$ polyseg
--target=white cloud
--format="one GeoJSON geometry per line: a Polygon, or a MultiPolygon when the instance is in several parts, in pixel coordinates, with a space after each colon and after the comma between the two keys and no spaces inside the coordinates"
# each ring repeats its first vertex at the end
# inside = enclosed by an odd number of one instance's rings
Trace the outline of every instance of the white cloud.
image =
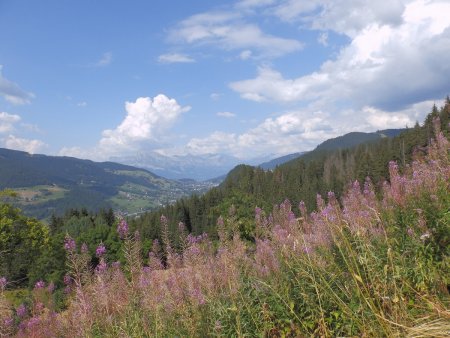
{"type": "Polygon", "coordinates": [[[214,100],[218,100],[222,95],[221,93],[211,93],[210,96],[211,99],[214,100]]]}
{"type": "Polygon", "coordinates": [[[268,5],[270,5],[276,2],[276,0],[241,0],[237,2],[236,7],[239,9],[251,8],[267,6],[268,5]]]}
{"type": "Polygon", "coordinates": [[[245,50],[241,52],[239,56],[241,58],[239,59],[245,60],[249,59],[252,55],[252,52],[249,50],[245,50]]]}
{"type": "Polygon", "coordinates": [[[401,23],[405,4],[411,1],[405,0],[394,0],[386,2],[366,0],[312,0],[308,1],[288,0],[278,0],[268,4],[270,8],[266,8],[266,12],[276,16],[284,21],[291,22],[299,21],[313,29],[326,30],[330,30],[353,37],[355,34],[371,24],[388,25],[397,25],[401,23]]]}
{"type": "Polygon", "coordinates": [[[14,127],[14,124],[20,121],[21,120],[20,116],[12,114],[9,114],[5,112],[0,112],[0,133],[4,133],[12,131],[14,127]]]}
{"type": "Polygon", "coordinates": [[[97,67],[103,67],[107,66],[111,64],[113,59],[113,55],[112,52],[105,52],[102,57],[95,65],[97,67]]]}
{"type": "Polygon", "coordinates": [[[78,147],[66,147],[61,149],[59,153],[61,155],[105,160],[112,156],[119,155],[123,155],[129,152],[138,151],[142,149],[149,149],[157,147],[166,140],[168,131],[180,116],[184,112],[190,111],[190,106],[182,107],[177,103],[175,99],[171,99],[161,93],[154,98],[146,97],[138,97],[135,102],[125,102],[125,109],[127,113],[124,119],[116,128],[104,130],[101,138],[96,146],[90,149],[85,149],[78,147]]]}
{"type": "MultiPolygon", "coordinates": [[[[325,62],[318,71],[297,78],[287,79],[280,73],[268,67],[260,68],[256,78],[231,83],[230,87],[246,99],[257,101],[297,102],[313,100],[333,102],[346,100],[357,109],[367,105],[386,110],[397,110],[416,102],[443,97],[450,86],[450,67],[447,59],[450,54],[450,22],[444,13],[450,12],[450,3],[417,1],[406,6],[402,18],[402,23],[395,26],[372,23],[356,33],[351,42],[341,50],[336,59],[325,62]]],[[[388,15],[384,16],[381,14],[379,21],[388,21],[388,15]]]]}
{"type": "Polygon", "coordinates": [[[35,139],[34,140],[22,138],[17,137],[13,135],[9,135],[8,137],[3,140],[5,146],[10,149],[21,150],[33,154],[41,150],[46,147],[45,143],[39,140],[35,139]]]}
{"type": "Polygon", "coordinates": [[[163,54],[158,57],[158,62],[163,63],[169,64],[172,63],[190,63],[195,62],[195,60],[187,55],[183,54],[175,53],[169,53],[167,54],[163,54]]]}
{"type": "Polygon", "coordinates": [[[83,101],[80,102],[79,103],[78,101],[77,106],[82,107],[86,107],[87,106],[87,102],[83,101]]]}
{"type": "Polygon", "coordinates": [[[433,104],[442,105],[444,101],[440,100],[436,102],[432,101],[419,102],[397,111],[386,111],[370,106],[365,106],[360,109],[338,109],[331,114],[308,107],[301,110],[288,111],[276,117],[267,118],[258,125],[240,134],[216,131],[203,138],[192,138],[181,152],[196,155],[201,155],[219,153],[231,155],[246,160],[270,154],[278,156],[301,151],[311,150],[320,143],[330,138],[336,137],[352,131],[372,132],[384,129],[412,127],[416,121],[422,121],[430,111],[433,104]]]}
{"type": "Polygon", "coordinates": [[[206,12],[189,17],[180,23],[170,32],[169,37],[170,41],[202,45],[212,45],[227,50],[246,49],[244,50],[256,49],[263,57],[276,57],[296,51],[300,50],[303,46],[299,41],[292,39],[287,39],[264,33],[258,26],[254,24],[246,23],[238,12],[206,12]]]}
{"type": "Polygon", "coordinates": [[[5,78],[2,74],[2,70],[3,66],[0,64],[0,96],[4,96],[5,100],[15,105],[29,104],[35,96],[33,93],[27,92],[23,90],[15,83],[5,78]]]}
{"type": "Polygon", "coordinates": [[[224,153],[238,157],[238,158],[247,159],[266,155],[270,153],[280,155],[295,152],[301,150],[308,150],[324,139],[338,135],[331,126],[327,115],[321,112],[311,112],[296,111],[283,114],[275,118],[267,118],[257,126],[239,135],[232,133],[226,133],[217,131],[204,138],[193,138],[187,144],[185,152],[197,155],[220,153],[224,153]]]}
{"type": "Polygon", "coordinates": [[[236,114],[231,112],[225,111],[227,112],[218,112],[216,115],[220,117],[231,118],[235,117],[236,115],[236,114]]]}
{"type": "Polygon", "coordinates": [[[134,102],[126,102],[125,106],[127,113],[126,117],[118,127],[113,130],[104,130],[100,142],[100,146],[105,149],[122,148],[126,148],[131,147],[137,143],[144,141],[151,141],[157,143],[167,130],[177,119],[181,113],[188,111],[190,107],[182,107],[173,99],[169,99],[166,95],[160,94],[152,99],[148,97],[140,97],[134,102]]]}
{"type": "Polygon", "coordinates": [[[317,38],[318,43],[325,47],[329,46],[328,45],[328,33],[326,32],[322,32],[321,34],[320,32],[318,39],[317,38]]]}

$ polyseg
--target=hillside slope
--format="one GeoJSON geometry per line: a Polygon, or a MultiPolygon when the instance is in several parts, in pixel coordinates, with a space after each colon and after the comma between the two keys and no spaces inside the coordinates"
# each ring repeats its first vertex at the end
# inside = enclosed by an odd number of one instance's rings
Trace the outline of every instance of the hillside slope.
{"type": "Polygon", "coordinates": [[[91,210],[110,207],[127,213],[131,213],[154,209],[196,191],[202,191],[210,185],[190,181],[186,182],[166,179],[156,175],[146,170],[111,162],[105,162],[101,163],[69,157],[62,157],[39,155],[32,155],[25,152],[4,149],[0,149],[0,189],[10,188],[16,190],[19,196],[18,204],[28,214],[41,218],[47,217],[55,211],[62,212],[68,208],[87,208],[91,210]]]}

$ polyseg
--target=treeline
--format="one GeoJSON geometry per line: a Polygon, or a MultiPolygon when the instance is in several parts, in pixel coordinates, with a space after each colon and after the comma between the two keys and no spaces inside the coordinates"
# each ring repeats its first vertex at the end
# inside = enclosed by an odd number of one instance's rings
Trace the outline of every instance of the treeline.
{"type": "MultiPolygon", "coordinates": [[[[206,232],[212,239],[217,238],[217,220],[219,216],[230,218],[239,230],[241,238],[254,242],[254,216],[255,207],[261,208],[269,214],[275,204],[279,204],[287,198],[291,201],[295,214],[299,214],[297,207],[300,200],[304,201],[308,210],[315,210],[317,192],[325,196],[328,191],[334,191],[338,200],[348,185],[356,179],[362,182],[368,177],[376,184],[388,178],[388,162],[395,159],[401,168],[410,162],[414,152],[423,152],[433,135],[433,117],[440,117],[441,128],[448,138],[448,127],[450,112],[450,101],[448,97],[444,106],[439,109],[435,105],[422,126],[418,125],[393,138],[386,138],[349,149],[310,152],[297,159],[284,164],[271,171],[244,165],[238,166],[230,172],[222,184],[203,195],[196,195],[178,200],[175,204],[166,207],[154,212],[150,212],[129,221],[131,232],[138,231],[142,240],[142,252],[145,256],[152,247],[152,240],[158,239],[162,242],[161,216],[165,215],[169,222],[169,233],[175,246],[179,243],[179,222],[183,222],[186,230],[196,235],[206,232]]],[[[121,243],[116,231],[117,220],[112,209],[103,209],[96,213],[83,209],[70,209],[61,216],[52,215],[48,226],[32,218],[24,216],[19,209],[12,207],[9,201],[0,201],[0,276],[5,276],[19,287],[30,285],[41,279],[61,284],[66,270],[64,247],[64,239],[67,233],[79,243],[86,243],[94,266],[98,263],[94,250],[100,242],[108,247],[107,258],[109,262],[124,261],[121,243]]]]}
{"type": "Polygon", "coordinates": [[[116,217],[111,209],[103,209],[96,213],[89,212],[85,209],[70,209],[62,216],[52,216],[49,225],[45,224],[33,218],[23,215],[21,211],[4,201],[0,205],[0,276],[5,276],[11,283],[12,288],[28,286],[33,286],[35,282],[41,279],[52,281],[58,286],[62,286],[63,277],[67,270],[66,261],[66,255],[64,249],[64,239],[66,234],[70,234],[80,243],[85,243],[92,257],[92,264],[96,265],[95,249],[99,243],[104,243],[109,246],[108,258],[112,261],[121,260],[120,244],[116,232],[116,217]]]}
{"type": "Polygon", "coordinates": [[[410,163],[413,153],[423,151],[433,136],[433,118],[439,117],[442,129],[447,137],[450,111],[450,100],[447,96],[444,106],[440,108],[434,106],[422,125],[418,124],[395,137],[388,137],[375,141],[365,143],[352,148],[333,150],[325,150],[321,147],[298,158],[279,166],[272,171],[246,165],[240,165],[233,169],[222,184],[203,195],[180,199],[174,204],[153,212],[146,213],[131,223],[148,237],[160,237],[160,216],[165,215],[169,220],[170,228],[175,233],[179,222],[183,222],[189,231],[198,234],[205,232],[216,237],[216,221],[219,216],[227,216],[230,211],[237,220],[242,237],[249,239],[253,237],[254,210],[257,206],[269,212],[275,204],[278,204],[286,198],[290,200],[294,206],[294,212],[299,202],[303,200],[309,210],[315,209],[316,197],[318,193],[325,196],[328,191],[333,191],[339,199],[347,186],[354,180],[364,182],[368,177],[376,186],[388,179],[388,161],[396,160],[401,168],[410,163]]]}

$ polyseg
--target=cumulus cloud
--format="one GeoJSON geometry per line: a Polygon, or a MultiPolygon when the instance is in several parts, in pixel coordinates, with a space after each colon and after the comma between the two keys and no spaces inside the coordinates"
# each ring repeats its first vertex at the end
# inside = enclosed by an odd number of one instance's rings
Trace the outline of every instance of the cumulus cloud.
{"type": "Polygon", "coordinates": [[[378,23],[369,24],[355,34],[350,43],[341,50],[336,59],[325,62],[318,71],[296,78],[285,78],[280,72],[268,67],[259,68],[257,77],[231,83],[230,87],[246,99],[257,101],[295,102],[317,100],[335,101],[347,100],[359,107],[367,105],[386,110],[398,110],[416,102],[443,97],[450,86],[450,67],[447,59],[450,54],[450,22],[444,13],[450,12],[450,3],[417,1],[407,5],[401,17],[401,23],[395,26],[380,23],[387,21],[387,17],[381,16],[378,23]]]}
{"type": "Polygon", "coordinates": [[[0,133],[4,133],[9,132],[13,130],[15,124],[21,120],[20,116],[12,114],[9,114],[5,112],[0,112],[0,133]]]}
{"type": "Polygon", "coordinates": [[[112,130],[104,130],[100,142],[100,146],[107,149],[122,148],[126,148],[131,147],[143,141],[148,141],[157,142],[172,125],[182,113],[188,111],[190,107],[182,107],[173,99],[169,99],[166,95],[160,94],[152,99],[149,97],[140,97],[134,102],[126,102],[125,107],[127,114],[125,118],[119,126],[112,130]]]}
{"type": "Polygon", "coordinates": [[[227,50],[233,50],[240,49],[249,50],[253,49],[258,51],[262,55],[266,57],[276,57],[300,50],[304,45],[296,40],[283,38],[264,33],[257,25],[245,22],[242,18],[241,13],[231,11],[229,12],[208,12],[194,15],[184,20],[171,30],[169,36],[169,40],[173,42],[181,42],[189,44],[208,45],[212,45],[227,50]]]}
{"type": "Polygon", "coordinates": [[[220,117],[228,118],[232,118],[236,116],[236,114],[231,112],[225,111],[227,112],[218,112],[216,115],[220,117]]]}
{"type": "Polygon", "coordinates": [[[267,118],[255,127],[240,134],[216,131],[203,138],[192,138],[181,152],[199,155],[222,153],[234,156],[245,160],[270,154],[281,156],[291,153],[310,150],[320,143],[330,138],[336,137],[354,131],[373,132],[377,130],[397,128],[413,127],[416,121],[423,121],[426,115],[431,111],[431,107],[435,103],[439,106],[443,104],[443,100],[435,101],[428,100],[416,103],[397,111],[386,111],[367,105],[357,110],[353,109],[338,109],[331,114],[309,107],[299,110],[288,111],[276,117],[267,118]]]}
{"type": "Polygon", "coordinates": [[[23,90],[15,83],[5,78],[2,74],[2,70],[3,66],[0,64],[0,96],[4,96],[5,100],[15,105],[29,104],[35,96],[33,93],[27,92],[23,90]]]}
{"type": "Polygon", "coordinates": [[[353,36],[359,31],[371,24],[388,25],[397,25],[401,23],[405,4],[411,1],[394,0],[386,2],[380,2],[368,0],[313,0],[309,1],[286,0],[282,1],[277,1],[271,12],[284,21],[301,21],[309,25],[312,29],[328,30],[332,30],[349,36],[353,36]]]}
{"type": "Polygon", "coordinates": [[[30,139],[20,138],[13,135],[9,135],[7,138],[3,139],[3,142],[6,147],[10,149],[25,151],[29,153],[33,154],[41,150],[46,147],[45,143],[39,140],[35,139],[30,139]]]}
{"type": "Polygon", "coordinates": [[[195,60],[187,55],[185,54],[173,53],[169,53],[167,54],[163,54],[158,57],[158,62],[167,64],[174,63],[190,63],[195,62],[195,60]]]}
{"type": "Polygon", "coordinates": [[[306,150],[311,148],[319,142],[336,134],[331,126],[327,115],[320,111],[312,112],[295,111],[283,114],[277,117],[266,119],[256,127],[252,128],[241,134],[227,133],[217,131],[204,138],[193,138],[187,143],[185,151],[195,155],[200,155],[218,153],[224,153],[244,159],[252,158],[270,153],[275,154],[285,154],[302,150],[306,150]]]}
{"type": "Polygon", "coordinates": [[[125,154],[128,152],[154,148],[162,143],[166,140],[166,134],[180,116],[181,114],[190,110],[190,106],[182,107],[177,103],[175,99],[171,99],[164,95],[160,94],[153,98],[147,97],[139,97],[133,102],[125,102],[126,115],[124,119],[116,128],[104,130],[101,138],[96,146],[90,149],[85,149],[78,147],[66,147],[61,149],[59,155],[80,157],[84,158],[107,159],[112,156],[125,154]]]}

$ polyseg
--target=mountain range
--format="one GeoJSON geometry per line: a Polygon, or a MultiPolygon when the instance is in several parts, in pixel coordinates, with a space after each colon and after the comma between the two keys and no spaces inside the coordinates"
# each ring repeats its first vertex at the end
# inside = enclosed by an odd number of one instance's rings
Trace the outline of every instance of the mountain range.
{"type": "MultiPolygon", "coordinates": [[[[208,155],[200,157],[179,156],[171,158],[154,153],[143,153],[133,157],[116,159],[129,164],[121,164],[113,162],[96,162],[69,157],[63,157],[29,154],[25,152],[0,148],[0,189],[11,188],[18,192],[18,199],[14,202],[28,214],[44,219],[55,213],[60,213],[69,208],[78,208],[85,207],[95,211],[101,208],[112,208],[127,214],[139,213],[157,208],[174,202],[179,198],[196,193],[202,193],[217,185],[225,179],[225,174],[239,163],[238,159],[224,155],[208,155]],[[201,179],[217,177],[208,181],[197,181],[193,178],[201,179]],[[162,174],[169,178],[158,175],[162,174]]],[[[374,141],[384,137],[391,137],[400,133],[402,129],[397,129],[366,133],[350,133],[324,142],[316,147],[315,152],[353,146],[361,143],[374,141]]],[[[273,159],[256,165],[265,170],[271,170],[280,165],[305,155],[307,152],[298,152],[273,159]]]]}
{"type": "Polygon", "coordinates": [[[174,202],[178,198],[197,192],[201,193],[209,189],[213,183],[206,183],[189,180],[172,180],[164,178],[146,170],[112,162],[96,162],[69,157],[61,157],[41,155],[34,155],[24,152],[0,148],[0,189],[9,188],[15,190],[18,194],[17,204],[28,214],[41,218],[45,218],[58,211],[62,211],[68,208],[79,208],[84,207],[94,210],[101,208],[111,208],[128,213],[135,213],[159,207],[165,204],[174,202]]]}
{"type": "MultiPolygon", "coordinates": [[[[234,167],[243,161],[236,157],[224,154],[184,155],[166,156],[153,151],[148,152],[142,152],[132,155],[110,158],[111,161],[124,164],[146,169],[158,175],[171,179],[181,179],[188,178],[202,181],[211,179],[225,174],[234,167]]],[[[266,157],[262,159],[260,158],[249,160],[247,164],[257,165],[259,162],[269,159],[266,157]]]]}

